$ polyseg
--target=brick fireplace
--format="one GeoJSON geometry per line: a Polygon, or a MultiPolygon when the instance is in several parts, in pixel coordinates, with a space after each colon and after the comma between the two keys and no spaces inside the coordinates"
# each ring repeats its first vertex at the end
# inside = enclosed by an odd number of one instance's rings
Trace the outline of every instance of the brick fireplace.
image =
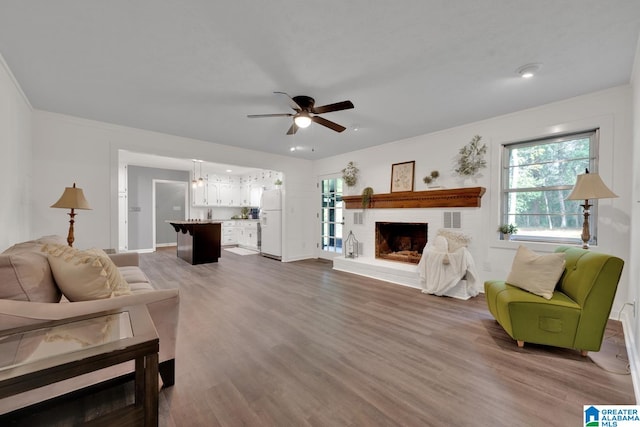
{"type": "Polygon", "coordinates": [[[375,258],[396,261],[415,264],[419,263],[423,249],[427,242],[428,230],[428,223],[388,222],[375,222],[375,258]]]}

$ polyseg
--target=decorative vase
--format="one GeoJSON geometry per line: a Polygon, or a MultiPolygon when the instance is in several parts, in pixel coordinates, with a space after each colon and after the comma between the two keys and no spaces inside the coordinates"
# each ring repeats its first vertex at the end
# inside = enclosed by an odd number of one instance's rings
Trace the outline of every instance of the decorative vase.
{"type": "Polygon", "coordinates": [[[475,177],[473,176],[466,176],[463,181],[463,185],[466,187],[473,187],[477,186],[477,181],[475,177]]]}

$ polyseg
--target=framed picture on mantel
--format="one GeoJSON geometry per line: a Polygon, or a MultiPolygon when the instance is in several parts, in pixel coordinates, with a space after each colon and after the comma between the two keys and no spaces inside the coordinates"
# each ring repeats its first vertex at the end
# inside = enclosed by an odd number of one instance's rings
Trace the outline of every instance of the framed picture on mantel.
{"type": "Polygon", "coordinates": [[[409,162],[397,163],[392,165],[391,182],[391,193],[413,191],[414,187],[414,173],[415,161],[411,161],[409,162]]]}

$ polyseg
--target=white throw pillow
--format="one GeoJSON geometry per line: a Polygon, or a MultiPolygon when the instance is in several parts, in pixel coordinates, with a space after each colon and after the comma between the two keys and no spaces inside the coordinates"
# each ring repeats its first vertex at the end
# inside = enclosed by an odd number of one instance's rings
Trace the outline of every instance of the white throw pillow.
{"type": "Polygon", "coordinates": [[[434,241],[432,247],[434,251],[443,253],[447,253],[448,251],[448,242],[446,238],[439,235],[434,238],[434,241]]]}
{"type": "Polygon", "coordinates": [[[466,235],[462,233],[450,231],[451,230],[439,229],[437,235],[442,236],[447,239],[449,252],[454,252],[463,247],[468,247],[471,241],[471,237],[466,235]]]}
{"type": "Polygon", "coordinates": [[[108,298],[118,296],[131,294],[130,287],[108,255],[103,250],[94,248],[88,250],[80,251],[65,245],[45,244],[42,250],[47,253],[47,257],[55,280],[62,293],[71,301],[83,301],[108,298]]]}
{"type": "Polygon", "coordinates": [[[511,270],[506,281],[507,283],[548,299],[552,298],[555,287],[561,276],[564,270],[565,264],[565,253],[556,253],[539,255],[522,245],[520,245],[514,258],[511,270]]]}

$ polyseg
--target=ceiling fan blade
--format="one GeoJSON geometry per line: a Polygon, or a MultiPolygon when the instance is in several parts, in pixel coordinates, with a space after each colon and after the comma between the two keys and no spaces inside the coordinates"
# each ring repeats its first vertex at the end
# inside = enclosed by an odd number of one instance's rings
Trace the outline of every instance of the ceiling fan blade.
{"type": "Polygon", "coordinates": [[[315,114],[319,114],[355,108],[351,101],[347,100],[348,101],[344,101],[317,107],[315,107],[310,111],[315,114]]]}
{"type": "Polygon", "coordinates": [[[286,96],[289,102],[290,107],[294,110],[297,111],[301,111],[302,109],[302,107],[290,96],[287,93],[283,92],[276,91],[275,94],[281,94],[286,96]]]}
{"type": "Polygon", "coordinates": [[[345,130],[347,128],[343,126],[319,116],[315,116],[310,119],[314,122],[329,128],[337,132],[341,132],[345,130]]]}
{"type": "Polygon", "coordinates": [[[265,114],[251,115],[247,115],[248,118],[256,118],[275,117],[290,117],[294,115],[290,113],[276,113],[274,114],[265,114]]]}
{"type": "Polygon", "coordinates": [[[297,131],[299,128],[294,122],[291,126],[287,132],[287,135],[294,135],[297,131]]]}

